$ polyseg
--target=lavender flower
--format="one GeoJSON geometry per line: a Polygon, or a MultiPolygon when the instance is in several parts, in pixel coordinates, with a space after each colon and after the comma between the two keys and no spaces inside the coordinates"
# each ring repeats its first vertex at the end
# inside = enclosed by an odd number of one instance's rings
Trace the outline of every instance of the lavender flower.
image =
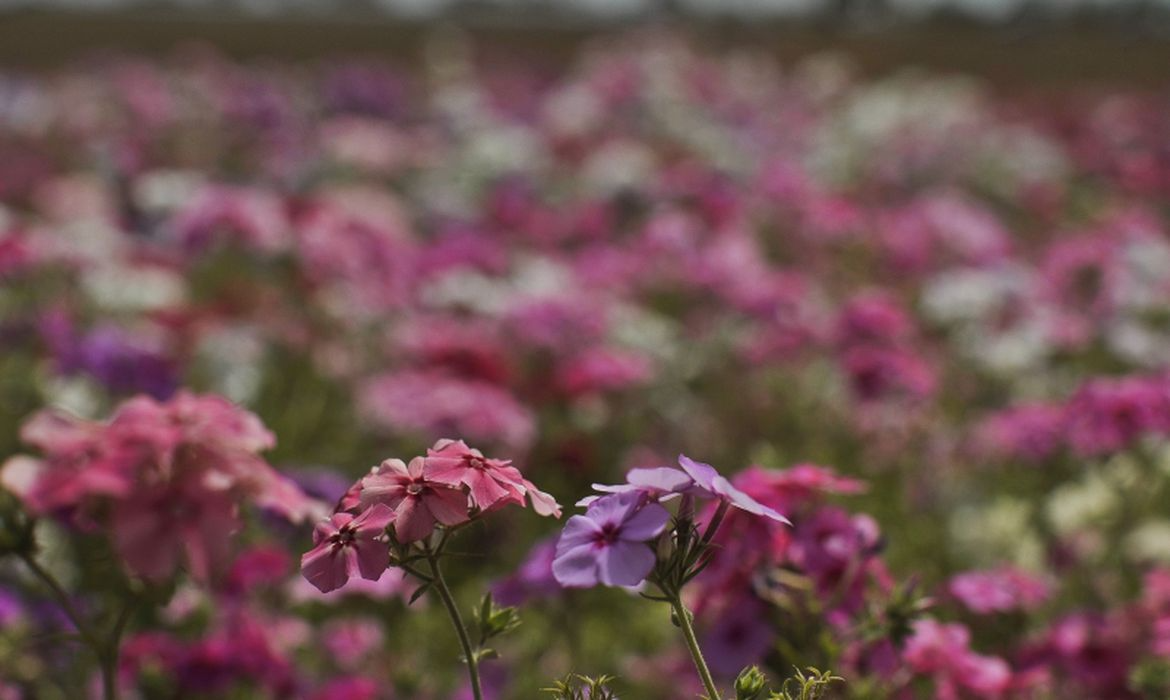
{"type": "Polygon", "coordinates": [[[634,586],[642,583],[654,567],[656,559],[654,550],[646,544],[662,533],[670,519],[669,513],[660,505],[647,501],[642,493],[630,492],[602,497],[593,503],[584,515],[570,517],[558,542],[553,567],[555,579],[564,587],[590,587],[599,583],[609,586],[634,586]]]}

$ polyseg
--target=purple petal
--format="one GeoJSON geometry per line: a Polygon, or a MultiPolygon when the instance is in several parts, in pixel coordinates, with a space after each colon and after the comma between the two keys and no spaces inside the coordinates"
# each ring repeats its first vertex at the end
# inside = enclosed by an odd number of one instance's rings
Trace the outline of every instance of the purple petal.
{"type": "Polygon", "coordinates": [[[557,548],[558,554],[585,544],[592,544],[602,529],[592,520],[583,515],[574,515],[567,521],[558,541],[557,548]]]}
{"type": "Polygon", "coordinates": [[[611,545],[602,549],[597,552],[598,576],[603,584],[610,586],[635,586],[643,582],[654,566],[656,559],[655,554],[647,545],[619,540],[611,545]]]}
{"type": "Polygon", "coordinates": [[[732,506],[749,513],[770,519],[777,522],[792,525],[788,519],[775,510],[760,503],[750,496],[736,488],[725,478],[720,476],[715,479],[713,484],[715,493],[729,502],[732,506]]]}
{"type": "Polygon", "coordinates": [[[633,513],[622,523],[619,535],[620,540],[635,542],[643,542],[653,539],[662,533],[670,519],[670,514],[666,509],[655,503],[650,503],[633,513]]]}
{"type": "Polygon", "coordinates": [[[668,493],[681,493],[692,485],[693,479],[687,473],[671,467],[656,467],[654,468],[638,468],[630,470],[627,475],[627,480],[629,484],[642,489],[668,493]]]}
{"type": "Polygon", "coordinates": [[[679,463],[685,473],[691,477],[694,481],[696,486],[706,491],[714,493],[713,488],[713,481],[719,476],[718,471],[708,464],[695,461],[684,455],[679,454],[679,463]]]}
{"type": "Polygon", "coordinates": [[[619,527],[644,501],[645,497],[640,491],[631,491],[601,497],[590,505],[584,516],[600,525],[610,524],[619,527]]]}
{"type": "Polygon", "coordinates": [[[552,564],[553,576],[561,586],[570,588],[595,586],[598,582],[598,568],[597,551],[591,543],[563,550],[558,543],[558,553],[552,564]]]}

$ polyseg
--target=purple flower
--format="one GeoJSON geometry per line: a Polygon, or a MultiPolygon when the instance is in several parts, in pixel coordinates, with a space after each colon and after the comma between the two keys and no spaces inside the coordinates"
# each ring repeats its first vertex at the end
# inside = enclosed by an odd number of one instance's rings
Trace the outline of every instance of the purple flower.
{"type": "Polygon", "coordinates": [[[591,587],[599,583],[609,586],[634,586],[640,584],[655,566],[655,551],[646,543],[661,534],[670,519],[669,513],[657,503],[647,503],[643,493],[627,492],[603,497],[594,502],[584,514],[570,518],[558,541],[553,566],[554,577],[563,587],[591,587]]]}
{"type": "Polygon", "coordinates": [[[780,523],[791,524],[789,520],[772,508],[765,506],[732,485],[730,481],[721,475],[710,465],[692,460],[684,455],[679,455],[679,463],[682,468],[694,481],[694,490],[704,495],[716,498],[734,507],[754,515],[764,517],[780,523]]]}

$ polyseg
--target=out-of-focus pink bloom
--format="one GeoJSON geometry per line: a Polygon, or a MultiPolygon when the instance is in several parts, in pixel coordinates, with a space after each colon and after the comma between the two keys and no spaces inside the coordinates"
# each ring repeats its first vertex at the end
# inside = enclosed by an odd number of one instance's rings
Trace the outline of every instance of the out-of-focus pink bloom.
{"type": "Polygon", "coordinates": [[[1049,665],[1068,692],[1082,692],[1094,697],[1125,697],[1128,691],[1128,672],[1138,653],[1136,642],[1138,627],[1124,618],[1085,614],[1072,614],[1058,620],[1049,630],[1038,646],[1025,652],[1025,656],[1049,665]]]}
{"type": "Polygon", "coordinates": [[[776,631],[768,620],[768,611],[765,605],[756,599],[741,595],[723,604],[719,611],[711,611],[714,622],[703,636],[703,653],[713,672],[724,677],[733,677],[745,667],[761,662],[771,648],[776,638],[776,631]]]}
{"type": "Polygon", "coordinates": [[[413,364],[430,369],[441,370],[451,375],[505,386],[513,373],[508,360],[508,349],[499,336],[498,329],[488,324],[471,322],[461,319],[426,316],[396,330],[394,340],[395,347],[404,352],[413,364]]]}
{"type": "Polygon", "coordinates": [[[174,236],[188,249],[202,250],[217,243],[233,244],[261,252],[272,253],[288,247],[291,237],[283,203],[277,196],[260,190],[216,186],[206,188],[193,197],[169,224],[174,236]]]}
{"type": "Polygon", "coordinates": [[[907,641],[903,653],[904,660],[917,673],[931,676],[935,681],[935,696],[941,700],[957,700],[964,697],[995,698],[1002,697],[1012,683],[1012,669],[1001,658],[979,655],[970,649],[970,636],[967,628],[956,624],[943,624],[931,619],[924,619],[915,622],[913,636],[907,641]]]}
{"type": "Polygon", "coordinates": [[[533,438],[535,426],[532,414],[512,394],[496,385],[480,381],[463,379],[436,372],[407,370],[382,375],[368,380],[359,392],[359,403],[367,419],[375,425],[393,430],[419,432],[438,435],[456,433],[477,440],[499,442],[515,448],[526,448],[533,438]]]}
{"type": "Polygon", "coordinates": [[[1011,567],[998,570],[966,573],[953,577],[948,584],[949,592],[973,613],[984,614],[1034,609],[1049,598],[1050,588],[1046,580],[1011,567]]]}
{"type": "Polygon", "coordinates": [[[468,497],[462,489],[440,481],[432,480],[424,458],[416,456],[408,465],[397,459],[384,460],[375,472],[363,479],[360,494],[361,503],[365,506],[372,504],[385,504],[396,512],[395,535],[403,543],[415,542],[429,536],[438,522],[449,527],[465,522],[470,518],[468,497]]]}
{"type": "Polygon", "coordinates": [[[900,398],[918,400],[930,397],[936,391],[937,381],[933,368],[921,356],[907,351],[866,345],[853,347],[844,354],[843,367],[854,394],[862,401],[874,401],[900,398]]]}
{"type": "Polygon", "coordinates": [[[313,534],[315,547],[302,556],[301,565],[303,576],[322,592],[329,592],[344,585],[349,578],[359,576],[371,580],[378,580],[389,565],[388,545],[381,539],[387,526],[396,520],[396,513],[382,503],[375,503],[356,517],[346,512],[336,513],[316,527],[313,534]]]}
{"type": "Polygon", "coordinates": [[[851,515],[837,508],[820,508],[810,517],[797,523],[788,557],[815,582],[816,591],[823,599],[836,601],[840,610],[853,611],[860,605],[862,592],[868,579],[869,565],[883,546],[877,522],[867,515],[851,515]]]}
{"type": "Polygon", "coordinates": [[[856,296],[849,300],[839,315],[836,324],[835,341],[844,348],[860,344],[897,345],[910,339],[914,330],[913,322],[905,310],[890,297],[882,293],[868,292],[856,296]]]}
{"type": "Polygon", "coordinates": [[[373,620],[360,619],[342,619],[329,621],[321,630],[322,644],[340,668],[353,671],[359,668],[368,656],[383,644],[384,636],[381,625],[373,620]]]}
{"type": "Polygon", "coordinates": [[[257,453],[273,446],[274,439],[257,417],[219,397],[180,392],[164,404],[143,396],[122,403],[107,423],[93,423],[46,411],[36,415],[24,426],[24,439],[44,452],[41,461],[18,455],[5,464],[2,479],[33,512],[103,517],[116,547],[132,571],[152,579],[167,576],[184,558],[195,575],[206,580],[219,565],[225,564],[240,505],[249,501],[297,521],[318,511],[318,505],[304,496],[296,486],[269,466],[257,453]],[[103,508],[110,501],[120,505],[103,508]]]}
{"type": "Polygon", "coordinates": [[[557,385],[570,396],[622,390],[643,383],[651,376],[651,363],[642,355],[605,348],[593,348],[570,360],[559,369],[556,380],[557,385]]]}
{"type": "Polygon", "coordinates": [[[1120,451],[1146,435],[1170,435],[1170,383],[1165,378],[1133,376],[1119,379],[1096,379],[1087,383],[1072,397],[1067,407],[1067,435],[1073,449],[1082,456],[1095,456],[1120,451]]]}
{"type": "Polygon", "coordinates": [[[1064,406],[1058,404],[1033,403],[1019,405],[997,412],[986,418],[975,428],[974,438],[977,451],[992,457],[1017,459],[1029,462],[1038,462],[1053,456],[1061,449],[1064,443],[1067,413],[1064,406]]]}
{"type": "Polygon", "coordinates": [[[260,586],[274,586],[282,582],[288,577],[292,562],[290,556],[284,549],[269,545],[261,545],[242,552],[234,561],[225,581],[225,590],[232,593],[245,594],[260,586]]]}

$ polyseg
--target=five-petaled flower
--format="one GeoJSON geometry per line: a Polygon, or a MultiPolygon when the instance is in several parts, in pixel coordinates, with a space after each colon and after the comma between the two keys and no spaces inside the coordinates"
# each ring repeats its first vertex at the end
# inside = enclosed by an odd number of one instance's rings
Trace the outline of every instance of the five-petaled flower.
{"type": "Polygon", "coordinates": [[[382,538],[388,525],[395,521],[396,513],[383,504],[374,504],[357,516],[341,511],[318,524],[313,533],[315,547],[302,556],[301,565],[304,577],[322,592],[329,592],[344,585],[351,577],[359,576],[372,581],[378,580],[390,564],[388,547],[382,538]]]}
{"type": "Polygon", "coordinates": [[[647,542],[656,538],[663,532],[670,519],[668,511],[657,503],[649,502],[641,492],[629,492],[604,496],[593,503],[584,514],[570,518],[558,542],[552,570],[556,579],[564,587],[589,587],[601,583],[608,586],[634,586],[640,584],[655,566],[656,554],[647,542]]]}

